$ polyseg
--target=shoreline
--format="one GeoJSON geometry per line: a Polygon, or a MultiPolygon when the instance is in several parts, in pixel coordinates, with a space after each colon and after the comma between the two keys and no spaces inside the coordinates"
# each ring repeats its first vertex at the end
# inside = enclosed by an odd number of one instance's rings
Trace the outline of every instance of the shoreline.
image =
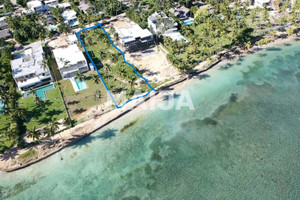
{"type": "MultiPolygon", "coordinates": [[[[294,41],[297,37],[295,35],[282,39],[278,39],[261,47],[255,46],[248,50],[244,50],[238,47],[234,48],[234,51],[238,50],[240,53],[231,55],[232,50],[227,50],[221,54],[229,54],[229,58],[223,56],[207,67],[204,66],[209,62],[204,62],[195,67],[196,71],[188,75],[183,76],[179,79],[156,88],[158,92],[152,93],[147,98],[138,100],[133,103],[127,105],[120,109],[114,109],[104,114],[93,119],[90,119],[76,126],[66,130],[54,136],[52,141],[43,141],[39,144],[35,146],[24,149],[13,148],[0,155],[0,171],[9,172],[24,168],[45,159],[67,147],[70,146],[79,140],[95,132],[113,122],[130,113],[138,112],[143,109],[143,105],[147,105],[154,101],[162,101],[164,96],[163,89],[172,89],[175,91],[179,90],[187,83],[192,82],[193,78],[198,76],[208,71],[213,68],[221,67],[231,62],[236,62],[236,59],[261,50],[294,41]],[[18,163],[18,156],[32,149],[34,149],[37,153],[34,159],[29,160],[25,163],[18,163]]],[[[215,56],[220,56],[220,53],[215,56]]]]}

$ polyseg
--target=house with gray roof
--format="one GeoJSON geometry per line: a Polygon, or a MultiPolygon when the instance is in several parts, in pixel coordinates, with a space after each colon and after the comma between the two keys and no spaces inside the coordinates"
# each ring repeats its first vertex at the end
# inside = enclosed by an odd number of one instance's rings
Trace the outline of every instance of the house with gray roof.
{"type": "Polygon", "coordinates": [[[190,9],[189,9],[182,5],[178,5],[174,8],[169,9],[169,10],[171,13],[182,21],[189,19],[191,16],[191,14],[190,9]]]}
{"type": "Polygon", "coordinates": [[[1,39],[6,40],[12,37],[12,35],[9,29],[3,29],[5,30],[0,30],[0,41],[1,39]]]}

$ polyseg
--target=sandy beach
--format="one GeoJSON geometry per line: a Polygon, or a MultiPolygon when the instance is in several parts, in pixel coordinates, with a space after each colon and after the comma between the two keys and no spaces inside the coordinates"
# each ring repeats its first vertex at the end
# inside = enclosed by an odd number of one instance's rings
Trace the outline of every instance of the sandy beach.
{"type": "MultiPolygon", "coordinates": [[[[148,98],[135,101],[126,105],[120,109],[114,109],[104,114],[99,114],[102,112],[100,108],[93,108],[90,110],[94,110],[94,117],[74,127],[55,135],[52,140],[44,141],[37,145],[26,149],[13,148],[0,155],[0,170],[8,172],[23,168],[46,158],[66,147],[71,145],[80,139],[111,123],[127,114],[133,115],[152,105],[154,105],[162,101],[166,95],[165,88],[172,89],[173,92],[178,92],[185,86],[196,81],[187,76],[182,76],[165,83],[164,86],[159,87],[156,92],[152,92],[148,98]],[[20,162],[19,156],[33,148],[37,153],[35,157],[25,162],[20,162]]],[[[204,62],[197,66],[196,71],[193,75],[197,76],[203,73],[210,73],[209,69],[222,67],[229,62],[234,62],[238,58],[257,51],[279,45],[285,43],[291,42],[297,38],[296,36],[292,36],[285,39],[278,39],[266,45],[260,47],[256,46],[252,47],[249,51],[245,50],[239,49],[239,53],[233,54],[229,53],[229,57],[223,57],[212,64],[208,66],[208,62],[204,62]]]]}

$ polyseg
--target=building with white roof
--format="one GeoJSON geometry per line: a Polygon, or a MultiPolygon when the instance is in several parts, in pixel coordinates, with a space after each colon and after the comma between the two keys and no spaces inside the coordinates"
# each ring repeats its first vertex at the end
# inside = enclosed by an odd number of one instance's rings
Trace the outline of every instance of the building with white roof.
{"type": "Polygon", "coordinates": [[[49,7],[42,2],[43,1],[39,1],[35,0],[37,1],[31,1],[27,2],[27,6],[31,11],[38,12],[43,12],[50,9],[49,8],[49,7]]]}
{"type": "Polygon", "coordinates": [[[150,31],[146,29],[142,29],[139,25],[133,22],[126,18],[117,21],[113,23],[113,25],[120,38],[120,43],[124,46],[127,51],[131,52],[145,49],[150,47],[150,46],[155,44],[154,41],[153,36],[150,31]]]}
{"type": "Polygon", "coordinates": [[[148,19],[148,28],[155,34],[173,32],[178,30],[177,26],[178,26],[177,22],[173,19],[172,18],[167,16],[163,11],[158,11],[149,16],[148,19]]]}
{"type": "Polygon", "coordinates": [[[71,9],[71,7],[70,3],[63,3],[56,5],[59,7],[57,8],[62,8],[64,10],[71,9]]]}
{"type": "Polygon", "coordinates": [[[78,14],[73,10],[65,10],[62,14],[62,16],[64,20],[65,24],[69,25],[70,26],[75,26],[79,24],[77,20],[77,18],[76,14],[78,14]]]}
{"type": "Polygon", "coordinates": [[[164,36],[169,37],[173,40],[177,40],[178,41],[183,40],[186,42],[188,42],[178,31],[177,25],[178,26],[177,22],[172,18],[167,16],[163,11],[158,11],[149,16],[148,19],[148,26],[151,31],[156,35],[161,34],[164,36]]]}
{"type": "Polygon", "coordinates": [[[45,0],[45,5],[49,6],[50,7],[56,7],[59,3],[59,1],[57,0],[47,0],[46,2],[45,0]]]}
{"type": "Polygon", "coordinates": [[[254,6],[261,7],[262,8],[268,6],[272,5],[271,4],[271,0],[254,0],[254,6]]]}
{"type": "Polygon", "coordinates": [[[80,50],[76,43],[77,40],[75,35],[71,36],[69,36],[69,41],[70,45],[57,48],[53,50],[53,53],[58,66],[58,68],[61,74],[62,78],[71,78],[75,76],[78,71],[85,72],[89,70],[89,68],[86,60],[83,54],[80,50]]]}
{"type": "Polygon", "coordinates": [[[48,83],[52,81],[52,78],[48,67],[42,65],[44,57],[43,49],[40,42],[35,42],[37,43],[32,43],[29,47],[25,49],[24,53],[19,54],[11,61],[11,65],[13,76],[14,79],[17,85],[20,90],[25,91],[31,88],[37,87],[48,83]]]}

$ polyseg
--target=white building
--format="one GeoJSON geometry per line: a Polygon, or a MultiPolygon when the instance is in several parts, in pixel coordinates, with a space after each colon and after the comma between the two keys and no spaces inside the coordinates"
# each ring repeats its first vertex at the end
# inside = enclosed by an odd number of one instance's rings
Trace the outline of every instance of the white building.
{"type": "Polygon", "coordinates": [[[172,18],[167,16],[164,12],[160,11],[158,11],[148,17],[148,26],[151,31],[152,32],[157,35],[158,34],[160,33],[161,34],[164,36],[170,37],[173,40],[178,40],[176,41],[184,40],[185,42],[189,42],[178,32],[177,24],[178,25],[176,21],[172,18]]]}
{"type": "Polygon", "coordinates": [[[49,6],[50,7],[56,7],[59,3],[59,1],[57,0],[47,0],[46,2],[45,0],[45,5],[49,6]]]}
{"type": "Polygon", "coordinates": [[[50,9],[49,8],[47,5],[46,5],[41,1],[29,1],[28,3],[27,1],[27,6],[31,11],[36,12],[43,12],[50,9]]]}
{"type": "Polygon", "coordinates": [[[271,0],[254,0],[254,6],[264,8],[264,7],[271,6],[271,0]]]}
{"type": "MultiPolygon", "coordinates": [[[[78,71],[85,72],[89,70],[89,68],[86,60],[83,54],[78,47],[76,43],[73,39],[73,43],[66,47],[62,47],[54,49],[53,52],[56,61],[58,66],[58,68],[61,74],[62,78],[71,78],[75,76],[78,71]]],[[[73,37],[70,37],[71,42],[73,37]]],[[[74,37],[76,37],[75,34],[74,37]]]]}
{"type": "Polygon", "coordinates": [[[122,18],[122,19],[115,22],[113,22],[113,25],[120,38],[119,40],[121,44],[125,47],[127,51],[133,52],[134,51],[143,50],[149,48],[150,46],[155,44],[154,41],[152,33],[147,29],[143,29],[137,24],[133,22],[126,18],[122,18]]]}
{"type": "Polygon", "coordinates": [[[148,27],[154,34],[165,33],[170,32],[177,31],[177,25],[178,25],[176,21],[170,17],[169,17],[162,11],[158,11],[149,16],[148,19],[148,27]]]}
{"type": "Polygon", "coordinates": [[[65,24],[69,25],[70,26],[75,26],[79,24],[77,20],[77,18],[76,14],[78,14],[73,10],[65,10],[62,14],[62,16],[64,20],[65,24]]]}
{"type": "Polygon", "coordinates": [[[52,81],[52,78],[48,67],[47,66],[43,66],[44,53],[40,42],[36,42],[38,43],[33,43],[22,53],[17,55],[16,58],[11,61],[11,65],[12,69],[13,77],[17,85],[20,90],[25,91],[31,88],[37,87],[48,83],[52,81]]]}
{"type": "Polygon", "coordinates": [[[59,9],[60,8],[64,10],[71,9],[71,7],[70,3],[62,3],[57,5],[59,9]]]}

